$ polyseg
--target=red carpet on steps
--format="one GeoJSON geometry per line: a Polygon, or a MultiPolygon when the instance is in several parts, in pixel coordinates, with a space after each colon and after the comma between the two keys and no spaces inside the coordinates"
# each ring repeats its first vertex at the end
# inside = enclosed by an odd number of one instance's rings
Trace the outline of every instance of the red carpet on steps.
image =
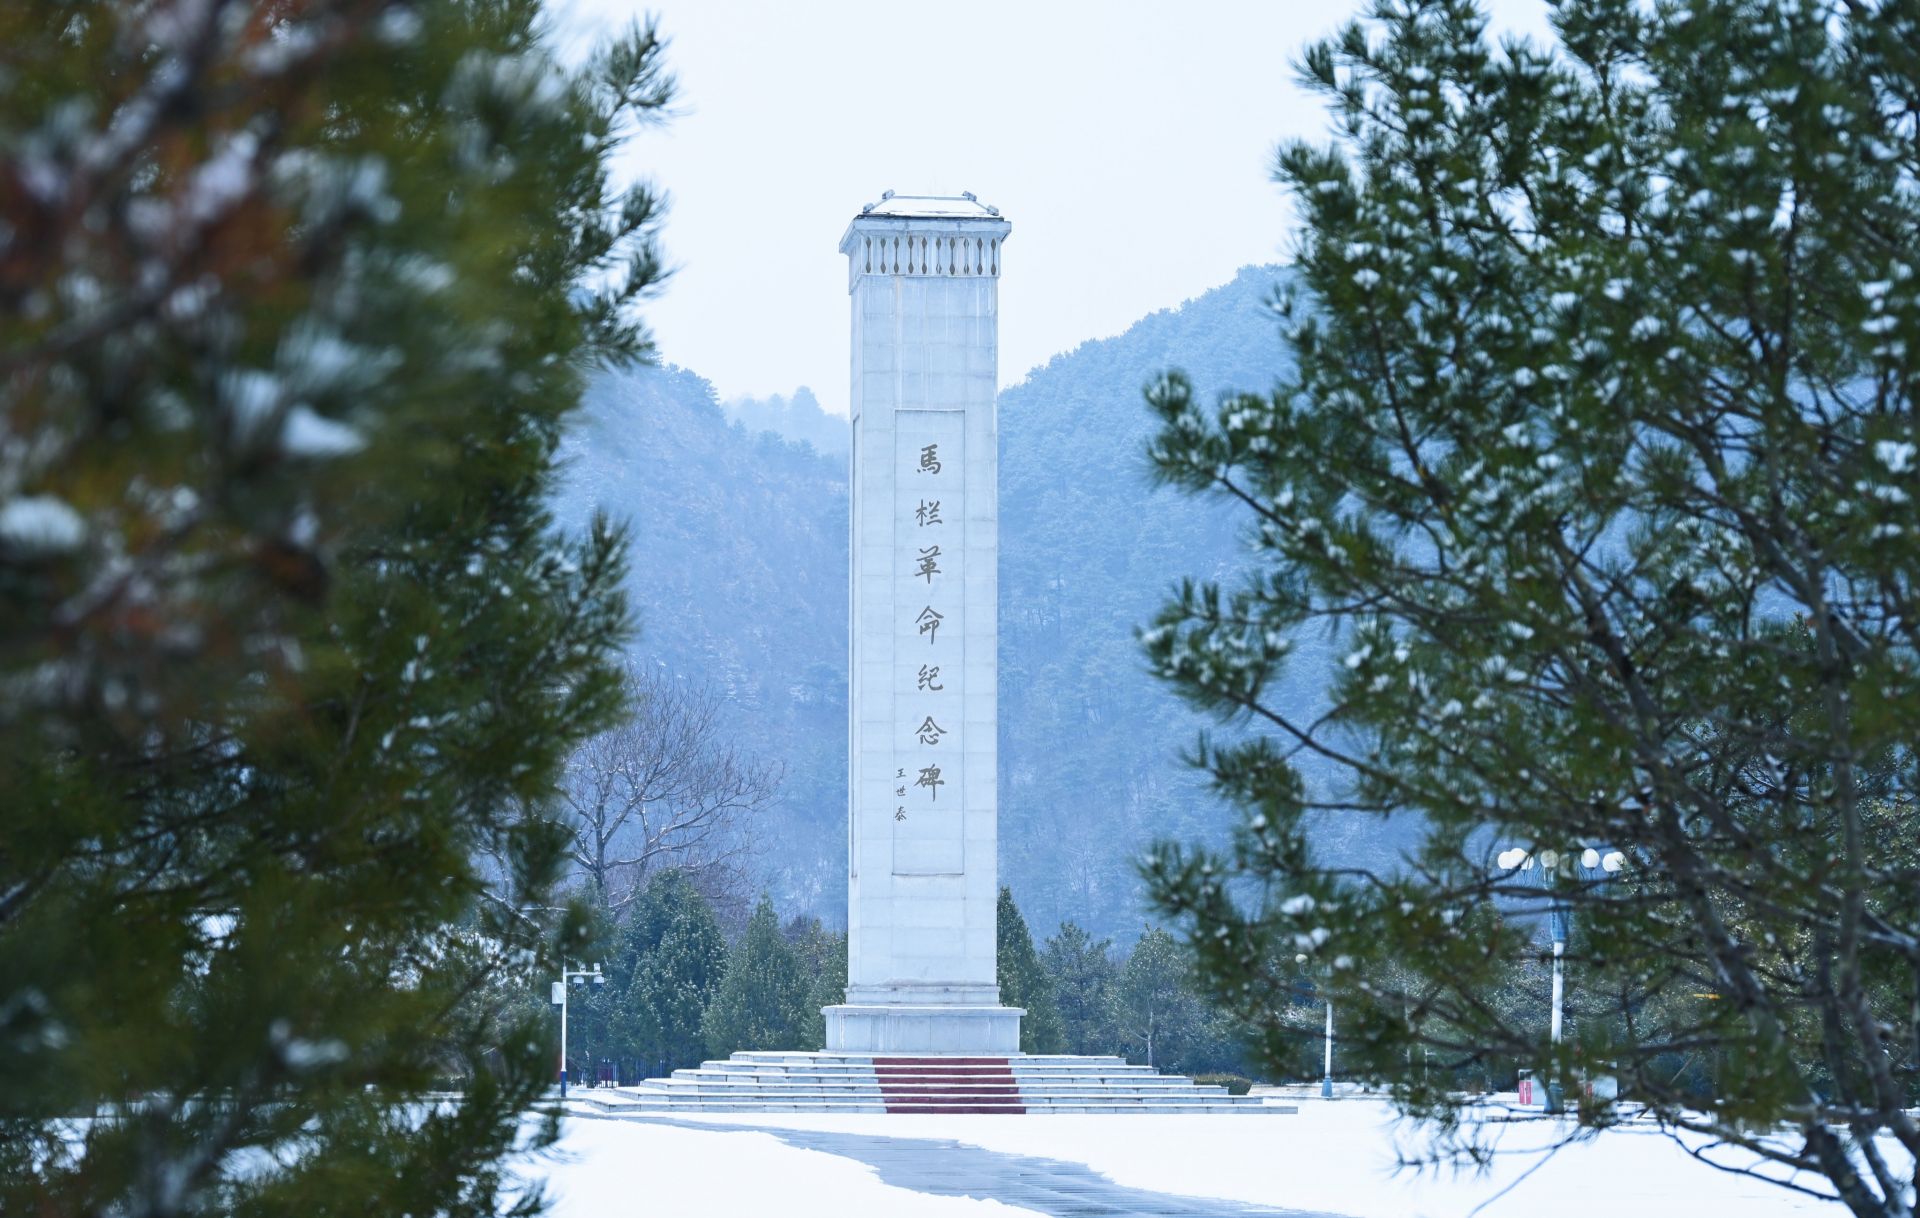
{"type": "Polygon", "coordinates": [[[1006,1058],[908,1057],[875,1057],[872,1062],[887,1113],[1025,1113],[1017,1082],[1006,1058]]]}

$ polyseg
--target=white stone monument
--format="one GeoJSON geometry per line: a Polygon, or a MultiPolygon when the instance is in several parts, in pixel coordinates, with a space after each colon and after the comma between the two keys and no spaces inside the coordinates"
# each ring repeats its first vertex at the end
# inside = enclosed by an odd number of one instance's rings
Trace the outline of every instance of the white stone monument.
{"type": "Polygon", "coordinates": [[[996,971],[997,819],[997,285],[1008,222],[972,197],[903,197],[890,191],[854,218],[839,247],[848,258],[851,301],[852,535],[848,982],[845,1005],[824,1007],[828,1051],[885,1054],[1017,1054],[1022,1010],[1000,1005],[996,971]]]}

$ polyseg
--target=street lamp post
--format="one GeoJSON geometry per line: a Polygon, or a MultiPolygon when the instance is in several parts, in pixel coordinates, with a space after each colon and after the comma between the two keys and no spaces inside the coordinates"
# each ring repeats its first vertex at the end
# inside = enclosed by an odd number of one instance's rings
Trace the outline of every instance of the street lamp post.
{"type": "MultiPolygon", "coordinates": [[[[1334,1028],[1333,1002],[1330,991],[1326,1003],[1324,1042],[1323,1051],[1323,1077],[1321,1087],[1322,1098],[1331,1098],[1333,1093],[1332,1075],[1334,1028]]],[[[1307,955],[1299,953],[1296,957],[1296,963],[1303,966],[1309,961],[1307,955]]]]}
{"type": "Polygon", "coordinates": [[[1326,1004],[1326,1016],[1324,1042],[1323,1078],[1321,1088],[1322,1098],[1331,1098],[1333,1093],[1332,1073],[1334,1026],[1333,1003],[1330,994],[1326,1004]]]}
{"type": "Polygon", "coordinates": [[[578,986],[587,984],[590,980],[595,987],[604,987],[605,981],[600,964],[595,962],[590,970],[563,970],[561,981],[553,983],[552,1002],[560,1008],[561,1028],[559,1068],[560,1093],[563,1100],[567,1097],[568,1074],[567,1065],[568,1017],[568,983],[578,986]]]}
{"type": "MultiPolygon", "coordinates": [[[[1558,882],[1563,872],[1577,871],[1582,879],[1611,880],[1624,866],[1626,856],[1619,850],[1581,849],[1576,863],[1573,855],[1547,849],[1535,854],[1518,847],[1500,852],[1495,861],[1503,871],[1520,873],[1525,879],[1549,893],[1549,922],[1552,945],[1550,1043],[1557,1050],[1563,1039],[1564,951],[1570,935],[1570,911],[1559,895],[1558,882]]],[[[1556,1086],[1550,1080],[1545,1090],[1546,1112],[1560,1112],[1560,1100],[1556,1086]]]]}

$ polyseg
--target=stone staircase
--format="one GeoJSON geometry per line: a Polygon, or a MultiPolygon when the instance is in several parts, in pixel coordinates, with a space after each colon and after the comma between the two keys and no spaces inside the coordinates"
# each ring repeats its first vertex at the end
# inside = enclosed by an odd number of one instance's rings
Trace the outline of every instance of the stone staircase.
{"type": "Polygon", "coordinates": [[[1197,1084],[1188,1077],[1166,1075],[1107,1056],[1018,1055],[1010,1057],[907,1056],[826,1053],[741,1052],[724,1061],[712,1061],[631,1087],[579,1089],[571,1097],[581,1104],[608,1114],[641,1114],[655,1112],[991,1113],[1293,1113],[1294,1107],[1269,1104],[1258,1098],[1230,1096],[1223,1087],[1197,1084]]]}

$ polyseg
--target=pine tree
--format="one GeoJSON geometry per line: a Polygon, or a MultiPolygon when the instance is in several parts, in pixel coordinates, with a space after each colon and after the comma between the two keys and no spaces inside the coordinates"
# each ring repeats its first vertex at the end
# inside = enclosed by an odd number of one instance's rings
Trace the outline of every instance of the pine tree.
{"type": "Polygon", "coordinates": [[[1051,980],[1041,965],[1030,932],[1007,886],[1000,887],[996,915],[997,939],[996,964],[1001,1001],[1008,1006],[1025,1008],[1020,1037],[1022,1053],[1060,1053],[1062,1046],[1062,1027],[1051,980]]]}
{"type": "Polygon", "coordinates": [[[1116,1042],[1111,1009],[1118,972],[1113,960],[1110,940],[1093,940],[1084,929],[1070,921],[1062,925],[1058,934],[1047,940],[1040,963],[1048,978],[1060,1017],[1064,1050],[1074,1054],[1101,1054],[1114,1052],[1116,1042]]]}
{"type": "Polygon", "coordinates": [[[717,994],[728,966],[727,947],[712,907],[682,871],[674,870],[653,878],[641,896],[632,921],[638,953],[622,1001],[625,1051],[637,1055],[648,1070],[660,1073],[701,1062],[705,1047],[702,1022],[717,994]]]}
{"type": "Polygon", "coordinates": [[[806,1032],[809,979],[802,974],[800,957],[782,934],[769,897],[763,896],[749,919],[745,933],[730,955],[726,974],[703,1020],[702,1031],[708,1054],[718,1059],[736,1051],[791,1049],[800,1044],[806,1032]]]}
{"type": "Polygon", "coordinates": [[[1920,15],[1911,4],[1845,5],[1777,0],[1571,0],[1554,8],[1555,45],[1491,44],[1470,0],[1387,2],[1302,60],[1339,119],[1335,145],[1284,147],[1276,174],[1298,199],[1304,224],[1284,315],[1297,370],[1270,395],[1232,395],[1210,410],[1173,374],[1149,394],[1163,424],[1151,456],[1172,483],[1225,496],[1250,515],[1254,570],[1236,589],[1189,584],[1144,637],[1152,665],[1194,703],[1253,730],[1197,752],[1245,820],[1231,852],[1165,848],[1148,869],[1157,900],[1187,921],[1211,992],[1264,1022],[1299,954],[1326,970],[1343,1021],[1347,1068],[1396,1082],[1410,1110],[1451,1121],[1460,1099],[1412,1066],[1429,1046],[1458,1069],[1534,1067],[1547,1079],[1608,1072],[1658,1120],[1827,1181],[1856,1215],[1906,1214],[1912,1178],[1876,1149],[1880,1138],[1920,1156],[1915,1066],[1920,1065],[1920,915],[1909,817],[1920,684],[1912,574],[1920,565],[1915,399],[1920,383],[1920,162],[1912,111],[1920,86],[1920,15]],[[1581,1010],[1557,1047],[1538,1006],[1521,1018],[1494,1001],[1539,954],[1540,919],[1508,916],[1556,903],[1575,923],[1566,974],[1581,1010]],[[1387,819],[1410,844],[1404,865],[1354,866],[1314,849],[1309,824],[1355,815],[1387,819]],[[1291,647],[1330,636],[1344,656],[1326,702],[1305,719],[1272,696],[1291,647]],[[1682,1046],[1715,1059],[1712,1103],[1675,1081],[1671,1055],[1682,1046]]]}
{"type": "Polygon", "coordinates": [[[795,918],[787,928],[786,935],[800,957],[803,973],[809,980],[809,988],[801,1010],[803,1029],[796,1047],[808,1050],[819,1050],[825,1047],[824,1007],[844,1003],[847,980],[847,934],[826,928],[817,917],[795,918]]]}
{"type": "Polygon", "coordinates": [[[525,998],[583,944],[583,918],[543,919],[565,838],[542,813],[567,753],[619,710],[612,652],[626,634],[620,535],[602,524],[580,540],[557,536],[544,510],[556,447],[590,364],[646,351],[629,304],[659,278],[652,195],[611,190],[606,167],[622,130],[665,105],[658,41],[642,30],[573,70],[552,58],[538,0],[321,0],[300,4],[25,0],[0,6],[0,183],[0,224],[0,993],[0,1213],[308,1214],[338,1210],[468,1216],[538,1209],[501,1167],[553,1072],[552,1017],[525,998]],[[421,1102],[448,1075],[465,1083],[460,1103],[421,1102]]]}
{"type": "Polygon", "coordinates": [[[1171,1068],[1199,1034],[1205,1011],[1193,985],[1193,964],[1190,955],[1164,928],[1148,927],[1120,971],[1111,995],[1110,1017],[1124,1055],[1161,1069],[1171,1068]]]}

